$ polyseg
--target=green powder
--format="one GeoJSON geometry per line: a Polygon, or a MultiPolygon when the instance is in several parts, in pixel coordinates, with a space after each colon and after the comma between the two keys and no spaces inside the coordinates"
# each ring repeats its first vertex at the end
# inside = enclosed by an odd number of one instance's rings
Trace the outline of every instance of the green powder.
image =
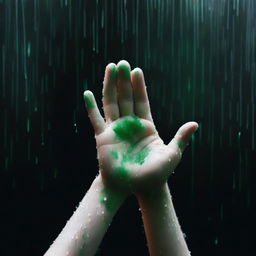
{"type": "Polygon", "coordinates": [[[116,209],[119,205],[119,203],[121,199],[121,195],[118,194],[107,188],[103,188],[105,189],[102,189],[100,197],[100,203],[104,205],[108,211],[112,211],[116,209]]]}
{"type": "Polygon", "coordinates": [[[114,81],[116,80],[117,74],[117,70],[115,65],[113,65],[111,69],[111,80],[114,81]]]}
{"type": "Polygon", "coordinates": [[[118,172],[119,178],[123,180],[128,180],[129,176],[129,172],[128,169],[123,165],[125,164],[121,164],[121,166],[115,168],[115,171],[118,172]]]}
{"type": "Polygon", "coordinates": [[[137,70],[134,72],[137,78],[140,76],[140,72],[137,70]]]}
{"type": "Polygon", "coordinates": [[[185,144],[185,142],[181,141],[180,141],[177,143],[179,148],[184,148],[185,144]]]}
{"type": "Polygon", "coordinates": [[[145,128],[137,116],[133,115],[130,115],[132,116],[126,118],[121,121],[118,122],[113,129],[116,135],[116,137],[122,140],[130,142],[134,135],[144,130],[145,128]]]}
{"type": "Polygon", "coordinates": [[[142,165],[144,162],[150,151],[148,147],[146,147],[141,150],[140,151],[136,150],[137,146],[132,144],[131,143],[134,136],[145,129],[145,127],[141,122],[137,116],[133,115],[130,115],[132,116],[126,118],[121,121],[118,122],[113,129],[118,139],[128,142],[128,147],[124,152],[119,154],[119,152],[115,150],[112,150],[111,153],[112,157],[117,160],[118,158],[120,161],[120,165],[114,170],[119,173],[118,174],[121,179],[125,179],[128,180],[129,178],[129,171],[126,166],[128,164],[137,164],[142,165]]]}
{"type": "Polygon", "coordinates": [[[135,147],[131,145],[128,149],[126,153],[124,155],[123,153],[122,163],[135,163],[141,165],[144,163],[145,159],[149,153],[150,149],[146,147],[141,150],[141,151],[135,153],[133,152],[135,148],[135,147]]]}
{"type": "Polygon", "coordinates": [[[112,155],[114,159],[118,159],[118,152],[113,150],[111,151],[111,155],[112,155]]]}
{"type": "Polygon", "coordinates": [[[122,71],[120,72],[122,73],[124,78],[128,80],[132,79],[131,78],[130,72],[131,72],[130,68],[127,64],[123,63],[119,65],[118,66],[118,71],[122,71]]]}
{"type": "Polygon", "coordinates": [[[95,105],[92,94],[90,93],[86,93],[84,94],[84,98],[87,108],[90,109],[91,109],[95,107],[95,105]]]}

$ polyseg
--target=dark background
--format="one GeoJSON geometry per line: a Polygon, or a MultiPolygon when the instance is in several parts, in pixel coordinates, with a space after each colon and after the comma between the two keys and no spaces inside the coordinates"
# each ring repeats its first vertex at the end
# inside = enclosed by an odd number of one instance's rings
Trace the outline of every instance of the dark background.
{"type": "MultiPolygon", "coordinates": [[[[100,106],[104,67],[110,62],[116,63],[123,58],[129,61],[132,68],[141,67],[144,72],[154,120],[161,137],[167,144],[179,127],[187,121],[196,120],[200,126],[175,173],[170,179],[170,187],[178,217],[192,255],[253,255],[255,250],[255,187],[256,155],[255,151],[256,45],[256,2],[252,0],[126,0],[100,0],[96,1],[78,0],[0,0],[0,203],[0,255],[43,255],[63,227],[90,186],[98,171],[94,135],[83,103],[82,94],[86,88],[93,91],[100,106]]],[[[148,255],[140,213],[135,198],[131,197],[119,210],[100,247],[97,255],[148,255]]]]}

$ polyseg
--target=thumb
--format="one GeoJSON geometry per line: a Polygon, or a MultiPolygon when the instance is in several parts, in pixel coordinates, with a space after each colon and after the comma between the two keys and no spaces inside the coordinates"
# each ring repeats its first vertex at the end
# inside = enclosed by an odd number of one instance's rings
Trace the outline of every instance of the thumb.
{"type": "Polygon", "coordinates": [[[172,140],[170,142],[168,145],[168,147],[172,152],[173,150],[177,152],[180,151],[182,154],[188,145],[189,141],[190,140],[192,135],[198,128],[198,123],[194,122],[187,122],[179,128],[179,129],[172,140]]]}

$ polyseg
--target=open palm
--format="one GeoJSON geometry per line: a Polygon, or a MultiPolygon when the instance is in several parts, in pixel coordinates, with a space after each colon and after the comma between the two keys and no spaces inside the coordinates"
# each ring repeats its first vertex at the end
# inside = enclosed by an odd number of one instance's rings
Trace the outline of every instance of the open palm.
{"type": "Polygon", "coordinates": [[[106,68],[105,76],[103,86],[103,106],[105,117],[105,121],[102,117],[99,111],[93,95],[90,91],[85,91],[84,97],[90,119],[95,131],[100,171],[104,182],[118,189],[129,191],[149,190],[154,186],[164,184],[180,160],[183,152],[192,134],[198,127],[197,123],[193,122],[188,122],[181,127],[168,145],[164,144],[155,128],[152,118],[142,70],[137,68],[131,72],[129,63],[125,61],[120,61],[117,65],[113,64],[109,64],[106,68]]]}

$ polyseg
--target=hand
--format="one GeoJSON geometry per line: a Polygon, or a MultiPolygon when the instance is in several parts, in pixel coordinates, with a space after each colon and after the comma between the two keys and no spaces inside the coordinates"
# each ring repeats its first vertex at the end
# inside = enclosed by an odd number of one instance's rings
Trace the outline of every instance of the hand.
{"type": "Polygon", "coordinates": [[[104,184],[113,188],[128,193],[142,191],[148,191],[166,183],[170,175],[178,164],[192,134],[198,128],[198,124],[194,122],[188,122],[181,127],[168,145],[164,144],[155,128],[152,118],[142,70],[137,68],[131,72],[129,63],[125,61],[120,61],[117,66],[111,62],[106,68],[103,86],[103,106],[105,121],[101,115],[92,92],[88,91],[84,91],[84,97],[90,120],[94,128],[97,147],[100,171],[104,184]]]}

